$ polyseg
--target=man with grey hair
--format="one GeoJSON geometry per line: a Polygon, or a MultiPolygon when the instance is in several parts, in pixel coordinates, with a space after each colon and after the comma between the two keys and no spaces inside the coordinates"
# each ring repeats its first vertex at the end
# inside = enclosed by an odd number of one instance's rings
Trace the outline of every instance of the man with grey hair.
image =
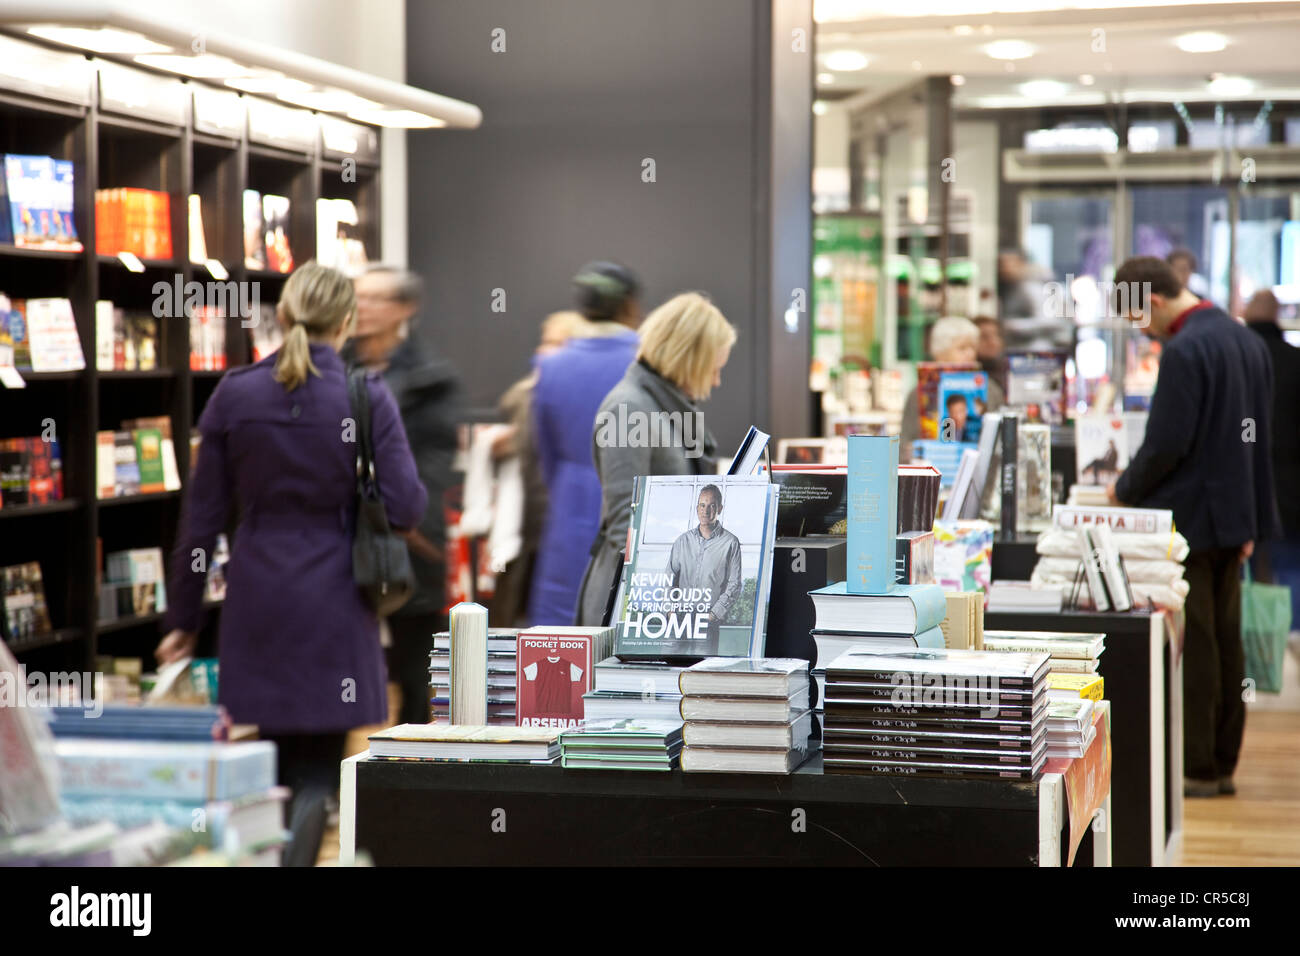
{"type": "Polygon", "coordinates": [[[419,276],[394,266],[376,265],[356,279],[357,328],[343,355],[350,365],[361,365],[382,375],[397,403],[419,474],[430,495],[424,518],[407,538],[416,584],[414,596],[387,619],[393,642],[389,652],[389,672],[401,688],[402,700],[398,723],[425,723],[429,722],[428,655],[432,634],[445,629],[445,538],[444,495],[452,483],[462,391],[457,375],[448,363],[433,358],[412,333],[421,303],[423,284],[419,276]]]}
{"type": "MultiPolygon", "coordinates": [[[[980,332],[978,326],[970,320],[962,317],[946,317],[938,319],[929,330],[929,351],[934,361],[943,364],[977,367],[980,332]]],[[[914,388],[908,396],[903,412],[900,435],[900,462],[910,460],[912,456],[912,443],[920,437],[920,413],[918,392],[914,388]]],[[[1001,407],[1004,400],[1004,393],[996,381],[989,376],[987,410],[992,411],[1001,407]]]]}

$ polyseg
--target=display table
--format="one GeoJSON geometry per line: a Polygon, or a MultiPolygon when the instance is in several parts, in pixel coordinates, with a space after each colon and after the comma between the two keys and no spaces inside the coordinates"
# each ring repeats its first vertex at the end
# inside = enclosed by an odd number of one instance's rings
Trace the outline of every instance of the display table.
{"type": "MultiPolygon", "coordinates": [[[[375,760],[363,753],[342,762],[339,860],[350,864],[361,849],[378,865],[690,865],[1061,866],[1069,832],[1062,776],[1053,772],[1034,783],[823,775],[819,754],[791,775],[697,774],[565,769],[552,766],[375,760]]],[[[1110,865],[1110,830],[1089,831],[1081,842],[1075,865],[1110,865]]]]}
{"type": "Polygon", "coordinates": [[[1032,630],[1106,633],[1106,642],[1098,670],[1105,682],[1104,693],[1110,702],[1113,751],[1112,799],[1113,809],[1109,822],[1114,849],[1113,863],[1118,866],[1172,866],[1181,854],[1183,805],[1182,686],[1182,656],[1170,636],[1164,612],[1103,613],[1066,611],[1052,614],[988,613],[985,617],[984,630],[1032,630]]]}

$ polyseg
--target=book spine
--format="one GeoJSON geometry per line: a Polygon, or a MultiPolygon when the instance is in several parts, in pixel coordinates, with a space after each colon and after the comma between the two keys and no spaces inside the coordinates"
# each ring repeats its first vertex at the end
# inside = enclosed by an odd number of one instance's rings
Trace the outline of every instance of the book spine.
{"type": "Polygon", "coordinates": [[[892,591],[895,585],[895,541],[897,534],[897,478],[899,441],[897,436],[856,436],[849,436],[847,548],[848,558],[846,591],[856,594],[883,594],[892,591]]]}
{"type": "Polygon", "coordinates": [[[1017,494],[1018,418],[1014,416],[1003,416],[1001,423],[1001,474],[1000,478],[1001,500],[1001,532],[1003,540],[1012,540],[1016,534],[1017,516],[1017,494]]]}

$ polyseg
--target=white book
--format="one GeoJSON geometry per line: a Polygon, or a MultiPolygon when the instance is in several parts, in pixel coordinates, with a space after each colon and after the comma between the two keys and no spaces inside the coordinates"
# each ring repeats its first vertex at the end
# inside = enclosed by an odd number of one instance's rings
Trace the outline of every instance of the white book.
{"type": "Polygon", "coordinates": [[[486,608],[478,604],[462,602],[453,607],[450,613],[450,687],[449,700],[450,722],[454,725],[485,725],[487,721],[487,682],[488,617],[486,608]]]}
{"type": "Polygon", "coordinates": [[[1084,568],[1088,586],[1096,611],[1101,612],[1110,610],[1110,603],[1103,585],[1101,568],[1096,551],[1086,528],[1078,532],[1079,549],[1084,568]]]}
{"type": "Polygon", "coordinates": [[[1106,524],[1099,524],[1088,530],[1098,553],[1098,558],[1112,605],[1116,611],[1129,611],[1132,605],[1127,578],[1119,562],[1119,554],[1111,528],[1106,524]]]}

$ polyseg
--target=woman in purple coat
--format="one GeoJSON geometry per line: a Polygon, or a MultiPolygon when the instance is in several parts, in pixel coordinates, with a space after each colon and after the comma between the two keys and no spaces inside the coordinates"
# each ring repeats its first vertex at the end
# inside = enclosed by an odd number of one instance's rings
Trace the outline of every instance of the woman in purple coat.
{"type": "MultiPolygon", "coordinates": [[[[337,784],[347,730],[388,720],[386,672],[376,618],[354,583],[351,550],[356,517],[355,443],[344,368],[337,351],[353,329],[356,302],[351,281],[335,270],[308,261],[287,280],[276,314],[287,335],[278,353],[250,366],[229,371],[215,390],[198,423],[201,440],[170,571],[166,625],[171,630],[155,652],[160,664],[193,654],[199,625],[206,562],[234,504],[239,513],[219,634],[219,698],[235,722],[257,724],[261,737],[277,743],[280,782],[295,789],[295,816],[308,807],[308,792],[320,802],[337,784]]],[[[369,379],[377,479],[390,522],[398,529],[413,528],[424,514],[426,499],[394,400],[379,378],[369,379]]]]}
{"type": "Polygon", "coordinates": [[[548,507],[533,574],[528,614],[533,625],[569,625],[575,622],[579,589],[599,527],[602,502],[600,481],[592,458],[591,437],[595,416],[606,394],[619,382],[634,359],[640,341],[635,331],[641,320],[638,279],[627,268],[612,262],[591,262],[574,279],[579,308],[594,327],[588,337],[573,340],[538,364],[538,379],[533,393],[531,413],[536,453],[548,495],[548,507]]]}

